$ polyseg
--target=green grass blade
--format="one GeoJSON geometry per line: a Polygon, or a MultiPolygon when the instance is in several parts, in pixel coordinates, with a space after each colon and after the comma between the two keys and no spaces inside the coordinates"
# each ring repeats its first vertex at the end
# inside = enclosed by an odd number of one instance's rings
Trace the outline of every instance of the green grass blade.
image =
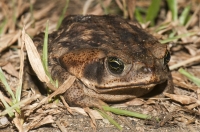
{"type": "Polygon", "coordinates": [[[58,80],[55,80],[55,86],[58,87],[58,80]]]}
{"type": "Polygon", "coordinates": [[[16,0],[12,0],[12,7],[13,13],[12,20],[13,18],[13,23],[16,24],[16,19],[17,21],[16,15],[17,11],[16,10],[17,6],[16,8],[16,0]]]}
{"type": "Polygon", "coordinates": [[[135,16],[136,20],[140,23],[144,23],[144,20],[140,12],[139,8],[136,8],[135,11],[135,16]]]}
{"type": "MultiPolygon", "coordinates": [[[[0,94],[0,99],[4,106],[5,106],[5,107],[7,111],[10,107],[5,100],[1,92],[0,94]]],[[[13,111],[9,111],[6,113],[8,113],[10,117],[14,116],[14,115],[13,111]]]]}
{"type": "Polygon", "coordinates": [[[17,102],[19,102],[21,98],[22,86],[23,85],[19,86],[18,85],[16,92],[16,96],[17,102]]]}
{"type": "Polygon", "coordinates": [[[173,21],[176,21],[178,17],[178,11],[177,4],[177,0],[167,0],[167,2],[168,6],[172,13],[172,17],[173,21]]]}
{"type": "Polygon", "coordinates": [[[121,109],[114,108],[107,106],[103,106],[103,109],[106,111],[112,112],[116,114],[121,115],[130,116],[142,119],[150,119],[151,117],[151,116],[143,114],[137,113],[138,112],[133,112],[125,110],[121,110],[121,109]]]}
{"type": "Polygon", "coordinates": [[[30,1],[30,7],[31,19],[33,22],[32,26],[35,27],[35,20],[34,16],[33,12],[34,14],[33,8],[34,4],[30,1]]]}
{"type": "Polygon", "coordinates": [[[120,130],[122,130],[122,127],[114,120],[108,115],[104,112],[102,110],[96,109],[101,115],[102,117],[106,119],[112,124],[115,126],[120,130]]]}
{"type": "Polygon", "coordinates": [[[179,16],[179,21],[181,25],[185,25],[186,24],[189,17],[189,14],[191,6],[189,5],[185,7],[180,17],[179,16]]]}
{"type": "Polygon", "coordinates": [[[182,34],[174,37],[163,40],[158,41],[163,44],[173,41],[179,39],[183,37],[186,37],[191,36],[197,34],[196,32],[191,32],[183,34],[182,34]]]}
{"type": "Polygon", "coordinates": [[[160,9],[160,4],[161,0],[152,0],[151,4],[147,11],[146,18],[146,22],[150,21],[152,26],[153,25],[154,25],[155,22],[154,21],[157,16],[160,9]]]}
{"type": "Polygon", "coordinates": [[[5,26],[7,22],[7,21],[6,17],[0,25],[0,35],[1,35],[5,26]]]}
{"type": "Polygon", "coordinates": [[[145,8],[140,7],[136,7],[136,8],[140,13],[147,14],[147,9],[145,8]]]}
{"type": "Polygon", "coordinates": [[[46,73],[48,72],[48,22],[47,20],[46,26],[44,39],[43,48],[42,60],[44,68],[46,73]]]}
{"type": "Polygon", "coordinates": [[[186,71],[182,68],[181,67],[178,71],[189,79],[193,82],[198,86],[200,86],[200,79],[194,76],[190,73],[186,71]]]}
{"type": "Polygon", "coordinates": [[[167,28],[168,26],[168,24],[163,24],[165,25],[161,25],[155,29],[155,32],[159,32],[159,31],[167,28]]]}
{"type": "Polygon", "coordinates": [[[13,102],[16,102],[16,99],[10,87],[7,82],[5,77],[1,68],[0,69],[0,79],[2,83],[3,83],[5,87],[7,92],[11,95],[13,102]]]}
{"type": "Polygon", "coordinates": [[[58,21],[56,29],[58,30],[61,25],[62,22],[65,16],[65,14],[67,10],[69,2],[69,0],[66,0],[66,3],[61,15],[58,21]]]}
{"type": "Polygon", "coordinates": [[[57,87],[57,86],[56,82],[54,82],[49,72],[48,67],[48,20],[47,22],[45,32],[44,40],[43,47],[42,61],[44,69],[46,74],[49,78],[52,84],[57,87]]]}
{"type": "Polygon", "coordinates": [[[21,102],[16,102],[18,103],[14,104],[10,107],[10,106],[4,110],[4,111],[0,113],[0,116],[7,115],[5,114],[12,112],[15,108],[17,111],[19,107],[20,109],[20,106],[21,102]]]}
{"type": "Polygon", "coordinates": [[[171,30],[173,31],[169,34],[169,38],[173,38],[177,32],[175,30],[171,30]]]}

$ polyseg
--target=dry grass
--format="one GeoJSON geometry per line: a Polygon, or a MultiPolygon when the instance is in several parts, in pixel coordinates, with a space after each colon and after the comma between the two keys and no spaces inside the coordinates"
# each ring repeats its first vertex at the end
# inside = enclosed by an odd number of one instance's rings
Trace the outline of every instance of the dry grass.
{"type": "MultiPolygon", "coordinates": [[[[200,103],[200,89],[195,83],[184,76],[178,71],[179,68],[183,68],[200,79],[200,29],[200,2],[197,0],[190,1],[184,0],[178,0],[176,9],[178,14],[172,12],[167,6],[167,2],[161,2],[161,6],[158,13],[155,12],[155,18],[150,22],[146,12],[151,5],[151,1],[133,0],[101,0],[97,1],[85,0],[86,1],[77,0],[69,1],[67,12],[63,15],[76,14],[93,14],[97,15],[110,14],[120,15],[125,18],[130,19],[137,18],[138,21],[142,22],[141,26],[159,39],[161,43],[167,44],[171,55],[169,66],[172,72],[173,80],[175,87],[175,95],[166,94],[173,102],[169,108],[167,103],[169,103],[167,98],[163,99],[159,103],[165,106],[170,116],[166,116],[167,119],[160,124],[161,127],[167,122],[171,121],[173,116],[175,122],[180,122],[186,125],[189,130],[194,131],[198,129],[200,111],[199,107],[200,103]],[[188,13],[183,14],[185,8],[188,8],[188,13]]],[[[22,84],[24,68],[23,67],[24,53],[26,53],[23,47],[25,41],[26,43],[25,33],[32,37],[39,33],[44,31],[47,20],[49,21],[49,32],[55,31],[59,20],[66,5],[66,0],[51,0],[47,1],[33,0],[0,0],[0,7],[0,66],[3,70],[14,94],[19,90],[22,84]],[[25,32],[21,31],[25,25],[25,32]]],[[[54,115],[62,112],[65,107],[59,103],[56,104],[51,102],[44,105],[44,100],[50,99],[42,96],[37,90],[31,89],[23,89],[21,95],[16,95],[17,97],[15,104],[11,104],[12,100],[5,91],[1,89],[2,94],[1,97],[5,98],[7,103],[14,108],[20,108],[21,112],[15,112],[15,116],[9,121],[0,122],[2,128],[5,128],[9,126],[16,126],[19,131],[29,131],[30,129],[37,128],[44,124],[55,123],[64,131],[63,125],[59,125],[59,121],[55,122],[54,115]]],[[[138,105],[143,106],[150,104],[156,104],[157,99],[145,101],[136,99],[131,102],[119,105],[122,106],[138,105]]],[[[7,119],[6,112],[3,104],[1,104],[1,119],[7,119]]],[[[82,108],[70,108],[67,106],[70,112],[75,111],[86,115],[82,108]]],[[[96,119],[102,119],[99,114],[92,110],[92,115],[96,119]]],[[[26,48],[29,52],[31,50],[26,48]]]]}

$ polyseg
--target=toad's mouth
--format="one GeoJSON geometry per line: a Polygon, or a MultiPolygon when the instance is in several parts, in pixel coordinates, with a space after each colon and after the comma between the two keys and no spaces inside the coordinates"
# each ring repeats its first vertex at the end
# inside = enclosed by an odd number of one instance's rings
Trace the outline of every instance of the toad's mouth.
{"type": "Polygon", "coordinates": [[[167,79],[163,78],[156,79],[154,78],[155,79],[151,79],[148,81],[143,81],[145,80],[138,82],[131,82],[127,83],[129,82],[123,83],[112,83],[109,85],[110,84],[106,85],[102,84],[100,85],[96,85],[94,89],[96,92],[100,93],[104,93],[106,92],[123,90],[136,89],[140,90],[141,89],[147,90],[147,91],[152,89],[154,87],[159,84],[161,84],[167,81],[167,79]]]}
{"type": "Polygon", "coordinates": [[[135,91],[135,92],[146,91],[146,92],[150,91],[155,88],[159,91],[162,89],[164,89],[166,86],[166,82],[167,84],[168,80],[162,80],[161,82],[157,83],[146,84],[130,85],[132,84],[128,85],[120,85],[108,87],[96,86],[94,87],[96,88],[92,90],[95,90],[96,93],[109,93],[113,92],[111,93],[115,92],[120,93],[118,92],[125,93],[123,92],[128,93],[130,90],[131,92],[131,93],[135,91]]]}
{"type": "Polygon", "coordinates": [[[120,91],[129,91],[134,89],[137,90],[135,89],[140,90],[142,90],[149,91],[153,89],[157,84],[149,84],[145,85],[139,85],[135,86],[131,85],[115,86],[109,87],[100,87],[96,86],[95,89],[96,92],[99,93],[105,93],[117,91],[119,92],[120,91]]]}

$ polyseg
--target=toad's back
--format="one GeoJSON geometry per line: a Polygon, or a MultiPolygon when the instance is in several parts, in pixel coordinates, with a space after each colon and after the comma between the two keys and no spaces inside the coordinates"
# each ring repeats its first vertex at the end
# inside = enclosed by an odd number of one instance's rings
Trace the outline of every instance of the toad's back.
{"type": "MultiPolygon", "coordinates": [[[[71,52],[71,50],[89,47],[94,48],[106,48],[104,49],[110,48],[116,50],[122,50],[131,56],[137,57],[140,52],[144,55],[148,54],[146,49],[148,49],[154,45],[161,48],[166,49],[166,46],[160,44],[155,38],[148,34],[143,30],[141,29],[137,23],[129,23],[125,20],[115,16],[71,16],[64,19],[61,29],[55,34],[50,35],[50,38],[53,37],[52,43],[57,43],[56,47],[52,44],[49,52],[58,51],[58,49],[67,47],[71,52]],[[158,46],[155,44],[159,44],[158,46]]],[[[161,53],[161,57],[166,53],[161,49],[156,49],[161,53]]]]}

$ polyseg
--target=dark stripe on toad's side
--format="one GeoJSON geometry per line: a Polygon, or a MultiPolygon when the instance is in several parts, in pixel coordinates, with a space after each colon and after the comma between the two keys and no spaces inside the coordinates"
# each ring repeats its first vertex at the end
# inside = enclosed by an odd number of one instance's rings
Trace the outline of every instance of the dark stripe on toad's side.
{"type": "Polygon", "coordinates": [[[96,61],[92,63],[85,66],[84,71],[84,78],[85,76],[88,80],[92,80],[95,81],[100,84],[102,82],[104,70],[105,70],[104,67],[103,60],[98,60],[100,61],[96,61]]]}

